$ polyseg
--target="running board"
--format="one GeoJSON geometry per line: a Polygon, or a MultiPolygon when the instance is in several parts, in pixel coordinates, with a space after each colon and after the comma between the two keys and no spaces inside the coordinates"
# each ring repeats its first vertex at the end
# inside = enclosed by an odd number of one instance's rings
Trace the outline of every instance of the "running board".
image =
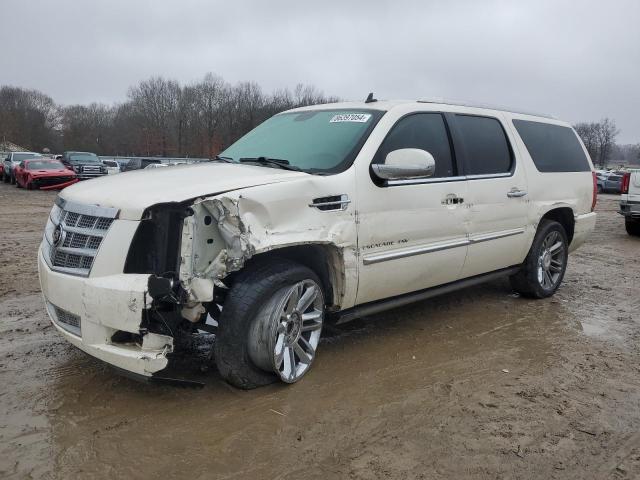
{"type": "Polygon", "coordinates": [[[412,303],[480,284],[517,273],[522,268],[519,266],[515,266],[460,280],[435,287],[385,299],[356,306],[338,313],[335,324],[340,324],[348,322],[364,316],[375,314],[383,311],[407,305],[412,303]]]}

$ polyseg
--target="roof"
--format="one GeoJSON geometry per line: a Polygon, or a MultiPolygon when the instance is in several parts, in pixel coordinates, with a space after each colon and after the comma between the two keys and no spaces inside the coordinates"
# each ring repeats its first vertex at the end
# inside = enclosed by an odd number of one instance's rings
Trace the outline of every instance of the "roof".
{"type": "Polygon", "coordinates": [[[555,120],[552,115],[530,112],[506,107],[476,103],[435,98],[422,98],[417,100],[381,100],[367,103],[363,101],[359,102],[344,102],[314,105],[289,110],[289,112],[314,110],[333,109],[372,110],[386,111],[400,105],[415,104],[427,104],[447,106],[464,107],[475,108],[485,110],[506,112],[515,114],[519,114],[555,120]]]}

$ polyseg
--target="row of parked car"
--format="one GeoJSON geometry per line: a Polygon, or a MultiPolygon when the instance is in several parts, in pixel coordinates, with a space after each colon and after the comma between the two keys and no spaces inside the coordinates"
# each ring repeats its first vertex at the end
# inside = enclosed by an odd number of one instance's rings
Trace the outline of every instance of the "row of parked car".
{"type": "Polygon", "coordinates": [[[621,171],[616,171],[596,170],[597,188],[598,193],[622,193],[622,190],[624,175],[629,172],[621,171]]]}
{"type": "Polygon", "coordinates": [[[60,155],[46,156],[33,152],[10,152],[0,166],[0,176],[3,182],[14,184],[19,188],[34,189],[61,189],[78,181],[137,169],[162,167],[167,166],[157,159],[134,158],[124,162],[113,159],[101,160],[96,154],[89,152],[68,151],[60,155]]]}

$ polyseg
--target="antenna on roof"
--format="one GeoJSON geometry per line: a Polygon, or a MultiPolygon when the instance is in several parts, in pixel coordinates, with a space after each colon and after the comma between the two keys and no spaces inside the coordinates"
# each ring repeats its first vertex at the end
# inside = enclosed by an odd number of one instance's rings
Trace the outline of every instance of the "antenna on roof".
{"type": "Polygon", "coordinates": [[[376,100],[373,96],[373,92],[369,93],[365,101],[365,103],[368,103],[377,102],[377,98],[376,100]]]}

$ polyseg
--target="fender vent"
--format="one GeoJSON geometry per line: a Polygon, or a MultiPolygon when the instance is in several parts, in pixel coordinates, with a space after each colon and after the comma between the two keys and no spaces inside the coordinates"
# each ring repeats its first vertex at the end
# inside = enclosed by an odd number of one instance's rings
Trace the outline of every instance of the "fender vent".
{"type": "Polygon", "coordinates": [[[316,208],[322,211],[342,210],[346,210],[350,201],[347,194],[340,195],[336,195],[324,197],[320,197],[312,200],[314,201],[308,206],[316,208]]]}

